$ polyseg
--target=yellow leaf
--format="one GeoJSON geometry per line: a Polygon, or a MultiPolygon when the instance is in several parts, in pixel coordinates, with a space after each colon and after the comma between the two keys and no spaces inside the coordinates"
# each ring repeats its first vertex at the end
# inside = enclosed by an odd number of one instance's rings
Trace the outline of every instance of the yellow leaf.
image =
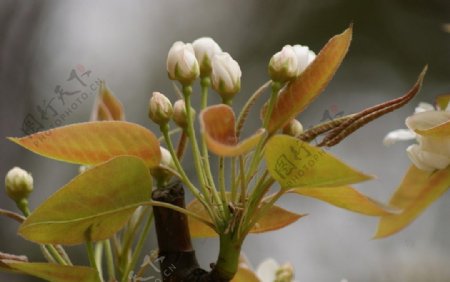
{"type": "Polygon", "coordinates": [[[403,210],[401,214],[383,216],[380,220],[376,233],[375,238],[380,238],[392,235],[400,231],[411,223],[429,206],[446,192],[450,186],[450,166],[446,169],[433,172],[424,171],[419,169],[414,166],[411,166],[397,190],[391,199],[389,204],[403,210]]]}
{"type": "Polygon", "coordinates": [[[441,110],[445,110],[447,107],[449,103],[450,99],[450,94],[444,94],[446,95],[441,95],[436,98],[436,103],[439,109],[441,110]]]}
{"type": "Polygon", "coordinates": [[[379,202],[361,193],[352,187],[344,186],[339,186],[337,187],[310,187],[290,189],[288,192],[317,199],[350,211],[371,216],[378,216],[387,215],[400,212],[399,210],[379,202]]]}
{"type": "Polygon", "coordinates": [[[268,128],[270,134],[281,128],[288,122],[305,109],[324,89],[332,78],[339,67],[348,50],[352,37],[352,27],[350,27],[342,33],[331,38],[319,53],[313,62],[307,67],[305,71],[301,74],[280,93],[272,113],[268,128]]]}
{"type": "Polygon", "coordinates": [[[260,129],[252,136],[239,143],[236,135],[235,120],[235,116],[232,108],[227,105],[221,104],[219,105],[211,106],[203,110],[200,115],[200,121],[202,133],[204,137],[209,150],[218,155],[223,156],[237,156],[242,155],[253,149],[258,143],[263,136],[264,130],[260,129]]]}
{"type": "Polygon", "coordinates": [[[264,156],[266,161],[267,167],[273,178],[278,181],[283,188],[317,187],[336,186],[344,185],[361,182],[372,178],[348,166],[330,154],[314,146],[290,136],[282,135],[277,135],[269,139],[265,147],[264,156]]]}
{"type": "Polygon", "coordinates": [[[259,278],[256,275],[249,267],[240,265],[238,268],[238,270],[231,282],[260,282],[259,278]]]}
{"type": "Polygon", "coordinates": [[[34,242],[46,244],[60,244],[71,245],[78,244],[88,241],[95,241],[107,239],[123,227],[138,206],[150,198],[152,185],[152,180],[149,170],[141,159],[129,156],[119,156],[107,162],[94,167],[77,176],[70,182],[56,192],[37,208],[20,226],[19,234],[25,238],[34,242]]]}
{"type": "Polygon", "coordinates": [[[30,263],[26,262],[6,261],[2,261],[7,264],[11,268],[26,274],[37,277],[43,279],[47,281],[56,282],[100,282],[97,272],[94,268],[82,266],[68,266],[51,263],[30,263]]]}
{"type": "Polygon", "coordinates": [[[97,121],[95,122],[78,123],[41,132],[20,138],[7,138],[10,140],[24,147],[29,150],[46,157],[71,163],[93,165],[101,163],[116,156],[125,155],[135,156],[143,159],[150,168],[158,166],[160,162],[161,156],[159,142],[153,133],[147,129],[137,124],[121,121],[97,121]]]}
{"type": "MultiPolygon", "coordinates": [[[[296,221],[303,216],[286,210],[278,206],[274,205],[252,228],[249,233],[261,233],[275,230],[280,229],[296,221]]],[[[217,233],[208,226],[192,217],[188,217],[190,231],[192,237],[216,237],[217,233]]],[[[195,213],[207,221],[211,221],[209,216],[207,212],[201,203],[195,199],[187,207],[188,210],[195,213]]]]}

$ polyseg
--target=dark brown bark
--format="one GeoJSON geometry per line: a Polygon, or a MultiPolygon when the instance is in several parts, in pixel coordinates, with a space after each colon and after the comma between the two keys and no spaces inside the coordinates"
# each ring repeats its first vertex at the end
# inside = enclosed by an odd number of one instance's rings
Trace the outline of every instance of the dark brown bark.
{"type": "MultiPolygon", "coordinates": [[[[162,278],[164,282],[225,282],[229,279],[223,279],[219,273],[213,269],[209,272],[200,268],[197,261],[195,253],[192,247],[188,223],[186,215],[167,208],[159,207],[154,207],[155,225],[157,235],[159,250],[159,258],[162,278]]],[[[172,204],[184,208],[185,202],[184,190],[181,182],[177,181],[165,187],[154,191],[152,195],[153,200],[172,204]]]]}

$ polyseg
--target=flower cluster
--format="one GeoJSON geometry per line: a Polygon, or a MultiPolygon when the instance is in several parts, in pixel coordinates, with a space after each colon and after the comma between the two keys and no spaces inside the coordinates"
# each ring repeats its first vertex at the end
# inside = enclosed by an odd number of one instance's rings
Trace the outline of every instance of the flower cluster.
{"type": "Polygon", "coordinates": [[[213,89],[221,95],[223,100],[229,102],[240,89],[241,70],[238,63],[227,53],[222,51],[219,45],[212,39],[208,37],[204,37],[196,40],[192,43],[184,43],[180,41],[174,43],[169,51],[167,59],[167,70],[170,79],[179,81],[182,85],[189,85],[200,76],[201,78],[210,77],[213,89]]]}

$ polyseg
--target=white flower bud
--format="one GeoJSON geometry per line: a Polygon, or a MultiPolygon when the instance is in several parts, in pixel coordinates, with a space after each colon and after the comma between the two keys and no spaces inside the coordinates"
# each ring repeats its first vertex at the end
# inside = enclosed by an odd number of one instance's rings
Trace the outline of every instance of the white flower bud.
{"type": "MultiPolygon", "coordinates": [[[[173,114],[172,118],[177,125],[182,128],[186,128],[188,124],[187,121],[187,114],[186,110],[185,101],[181,99],[179,100],[178,100],[174,103],[173,114]]],[[[195,115],[195,111],[192,107],[191,109],[192,119],[194,119],[195,115]]]]}
{"type": "Polygon", "coordinates": [[[294,45],[293,47],[295,54],[296,52],[297,60],[297,76],[301,74],[307,67],[315,58],[316,56],[314,52],[310,50],[307,46],[298,45],[294,45]]]}
{"type": "Polygon", "coordinates": [[[149,103],[149,118],[158,125],[162,125],[167,124],[170,120],[173,114],[173,110],[172,105],[170,101],[166,96],[159,92],[153,92],[152,96],[149,103]]]}
{"type": "Polygon", "coordinates": [[[175,168],[174,162],[170,153],[166,148],[162,147],[160,147],[161,153],[161,161],[160,161],[162,165],[176,169],[175,168]]]}
{"type": "Polygon", "coordinates": [[[15,167],[9,170],[5,178],[5,182],[6,192],[9,197],[15,201],[18,202],[23,199],[26,199],[33,190],[33,179],[30,173],[18,167],[15,167]]]}
{"type": "Polygon", "coordinates": [[[221,96],[224,102],[229,102],[235,95],[240,89],[240,81],[242,73],[238,63],[227,53],[223,53],[214,55],[212,62],[212,71],[211,75],[212,85],[213,89],[217,91],[221,96]]]}
{"type": "Polygon", "coordinates": [[[297,137],[301,134],[303,133],[303,127],[301,123],[297,120],[296,119],[292,119],[287,125],[283,127],[282,132],[282,133],[290,136],[297,137]]]}
{"type": "Polygon", "coordinates": [[[272,80],[282,83],[291,79],[297,76],[298,63],[297,57],[293,47],[289,45],[287,45],[282,48],[282,50],[273,55],[269,63],[269,74],[272,80]]]}
{"type": "Polygon", "coordinates": [[[173,44],[169,51],[167,59],[167,69],[169,78],[173,80],[177,80],[184,85],[188,85],[192,83],[199,75],[199,67],[194,51],[193,46],[189,43],[186,44],[180,41],[173,44]]]}
{"type": "Polygon", "coordinates": [[[212,38],[208,37],[203,37],[196,40],[192,43],[198,63],[199,63],[201,76],[210,76],[212,69],[212,59],[216,54],[220,54],[222,51],[220,47],[212,38]]]}
{"type": "Polygon", "coordinates": [[[275,282],[292,282],[292,281],[294,277],[294,270],[291,264],[290,263],[286,263],[280,267],[279,268],[276,272],[276,277],[275,282]]]}

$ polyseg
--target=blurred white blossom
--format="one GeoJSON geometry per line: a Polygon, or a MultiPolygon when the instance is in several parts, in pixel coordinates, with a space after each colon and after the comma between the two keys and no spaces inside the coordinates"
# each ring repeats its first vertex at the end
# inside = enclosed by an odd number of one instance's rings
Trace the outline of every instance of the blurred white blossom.
{"type": "Polygon", "coordinates": [[[309,47],[297,44],[293,46],[293,48],[297,58],[297,76],[301,74],[314,59],[315,59],[316,55],[313,51],[309,49],[309,47]]]}
{"type": "Polygon", "coordinates": [[[450,116],[449,107],[444,111],[436,110],[432,105],[425,103],[420,103],[418,107],[415,110],[415,114],[406,119],[406,124],[409,129],[401,129],[390,132],[384,139],[383,141],[385,145],[390,145],[398,141],[410,140],[415,138],[419,143],[411,145],[407,148],[407,152],[410,159],[417,168],[428,171],[432,171],[438,169],[445,169],[450,163],[450,137],[446,136],[423,136],[415,133],[414,130],[426,130],[446,122],[450,121],[450,116]]]}

